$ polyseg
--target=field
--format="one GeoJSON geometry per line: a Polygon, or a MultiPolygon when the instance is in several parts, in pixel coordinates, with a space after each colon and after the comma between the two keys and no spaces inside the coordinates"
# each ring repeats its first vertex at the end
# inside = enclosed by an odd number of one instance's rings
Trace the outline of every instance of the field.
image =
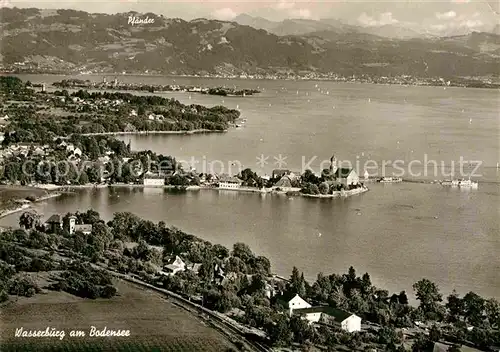
{"type": "Polygon", "coordinates": [[[119,295],[109,300],[102,299],[92,300],[81,299],[62,292],[52,292],[29,298],[22,298],[3,307],[0,317],[0,330],[2,334],[0,344],[2,352],[13,351],[54,351],[58,350],[71,351],[205,351],[223,352],[234,346],[218,332],[205,324],[194,316],[169,302],[161,295],[137,287],[117,279],[116,285],[119,295]],[[28,338],[15,337],[15,329],[22,327],[26,330],[44,330],[48,327],[65,331],[65,337],[60,341],[58,337],[28,338]],[[130,337],[88,337],[91,325],[100,330],[104,328],[115,330],[130,330],[130,337]],[[83,337],[69,337],[70,330],[83,330],[87,336],[83,337]]]}

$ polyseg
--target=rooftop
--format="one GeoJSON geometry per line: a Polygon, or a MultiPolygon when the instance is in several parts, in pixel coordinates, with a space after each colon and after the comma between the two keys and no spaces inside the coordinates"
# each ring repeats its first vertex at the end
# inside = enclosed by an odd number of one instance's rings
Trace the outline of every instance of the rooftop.
{"type": "Polygon", "coordinates": [[[75,225],[75,231],[87,232],[91,232],[92,230],[92,225],[90,224],[84,224],[80,225],[75,225]]]}
{"type": "Polygon", "coordinates": [[[240,183],[242,182],[239,178],[235,177],[233,177],[225,175],[221,175],[219,179],[219,182],[225,182],[236,183],[240,183]]]}
{"type": "Polygon", "coordinates": [[[322,313],[334,317],[337,322],[341,322],[348,318],[354,314],[328,306],[317,306],[315,307],[299,309],[294,310],[294,312],[299,314],[304,313],[304,314],[311,313],[322,313]]]}
{"type": "Polygon", "coordinates": [[[335,177],[338,178],[344,178],[349,176],[349,174],[354,170],[350,168],[338,168],[334,174],[335,177]]]}
{"type": "Polygon", "coordinates": [[[60,223],[61,221],[60,215],[59,214],[56,214],[52,215],[52,216],[48,218],[46,222],[49,223],[60,223]]]}

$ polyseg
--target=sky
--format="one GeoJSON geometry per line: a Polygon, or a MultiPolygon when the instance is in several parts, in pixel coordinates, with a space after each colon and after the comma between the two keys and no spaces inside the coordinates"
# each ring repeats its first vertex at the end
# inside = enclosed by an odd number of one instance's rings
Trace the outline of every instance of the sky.
{"type": "Polygon", "coordinates": [[[492,0],[444,0],[440,1],[422,0],[387,0],[383,1],[337,0],[278,0],[272,1],[252,0],[108,0],[0,0],[0,6],[5,5],[11,7],[61,8],[83,10],[89,12],[112,13],[135,11],[144,13],[150,12],[168,17],[188,20],[201,17],[224,20],[232,20],[238,15],[244,13],[276,21],[292,18],[317,19],[324,18],[333,18],[340,19],[347,23],[365,26],[376,26],[389,24],[407,27],[423,27],[431,29],[444,31],[459,28],[468,28],[472,30],[488,30],[500,23],[500,2],[492,0]]]}

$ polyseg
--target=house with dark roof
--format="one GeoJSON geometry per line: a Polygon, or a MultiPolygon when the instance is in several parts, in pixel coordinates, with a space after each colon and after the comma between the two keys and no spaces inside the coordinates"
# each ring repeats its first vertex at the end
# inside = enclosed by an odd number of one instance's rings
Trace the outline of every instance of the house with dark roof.
{"type": "Polygon", "coordinates": [[[346,188],[351,185],[358,185],[360,182],[359,177],[355,171],[351,168],[338,168],[334,173],[334,177],[337,182],[343,184],[346,188]]]}
{"type": "Polygon", "coordinates": [[[291,172],[290,170],[284,169],[276,169],[272,171],[272,177],[273,179],[277,178],[281,178],[282,177],[290,174],[291,172]]]}
{"type": "Polygon", "coordinates": [[[221,175],[219,178],[218,183],[218,187],[221,189],[237,189],[241,187],[242,182],[239,178],[235,177],[231,177],[227,175],[221,175]]]}
{"type": "Polygon", "coordinates": [[[293,310],[293,314],[297,314],[302,316],[311,323],[320,322],[329,325],[339,326],[343,330],[349,332],[361,331],[361,318],[351,313],[328,306],[319,306],[315,307],[303,308],[293,310]]]}

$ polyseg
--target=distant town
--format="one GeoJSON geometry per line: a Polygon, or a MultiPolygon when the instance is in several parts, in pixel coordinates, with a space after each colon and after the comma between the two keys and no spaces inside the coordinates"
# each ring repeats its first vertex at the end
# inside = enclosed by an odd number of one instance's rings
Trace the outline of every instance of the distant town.
{"type": "MultiPolygon", "coordinates": [[[[345,76],[334,72],[320,73],[322,72],[306,72],[298,73],[292,72],[264,73],[260,74],[254,73],[215,73],[211,74],[207,73],[186,75],[184,74],[167,74],[157,71],[137,71],[131,72],[125,71],[121,72],[95,71],[43,71],[18,65],[18,66],[2,69],[7,74],[55,74],[78,75],[108,75],[112,76],[129,75],[135,75],[177,77],[189,77],[208,78],[231,79],[268,80],[309,80],[342,82],[413,86],[432,86],[455,87],[478,88],[491,88],[496,89],[500,88],[500,83],[497,77],[453,77],[449,78],[445,77],[419,77],[408,74],[404,74],[395,76],[382,76],[367,74],[345,76]]],[[[122,85],[120,89],[128,89],[132,88],[142,90],[148,90],[146,86],[132,85],[122,85]]],[[[207,89],[202,91],[195,91],[210,94],[207,89]]],[[[113,85],[108,83],[107,88],[113,88],[113,85]]],[[[155,87],[150,87],[156,91],[162,91],[162,89],[155,89],[155,87]]],[[[175,88],[171,90],[176,90],[185,89],[179,87],[175,88]]],[[[163,90],[169,91],[165,86],[163,90]]],[[[241,91],[238,95],[242,95],[241,91]]]]}

